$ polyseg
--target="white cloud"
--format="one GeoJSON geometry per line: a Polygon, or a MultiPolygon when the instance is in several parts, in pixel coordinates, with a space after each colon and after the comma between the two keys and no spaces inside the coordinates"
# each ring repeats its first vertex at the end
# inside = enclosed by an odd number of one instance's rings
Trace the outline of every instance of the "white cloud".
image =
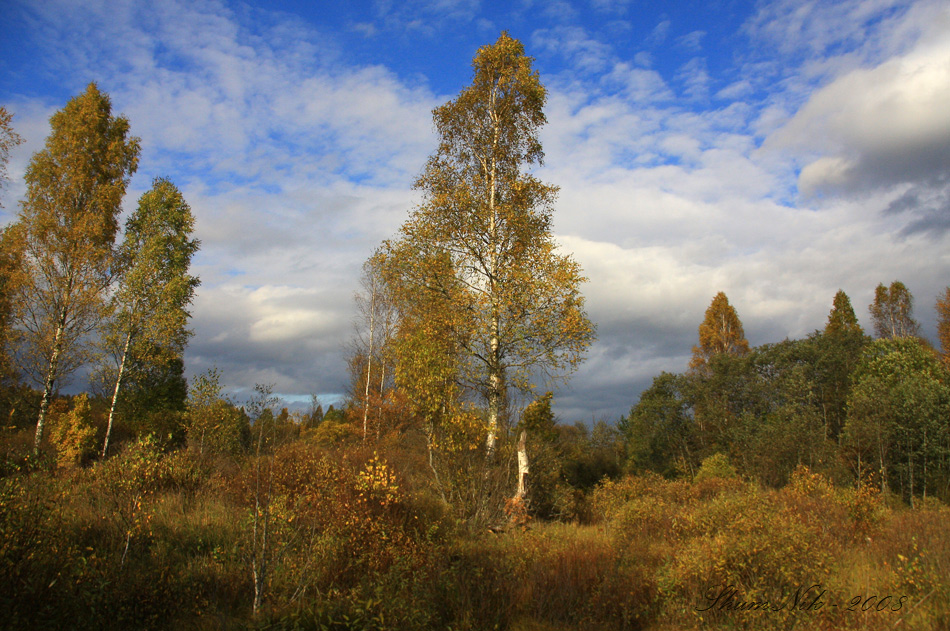
{"type": "Polygon", "coordinates": [[[646,41],[647,45],[656,46],[663,43],[668,36],[670,30],[671,24],[670,20],[666,19],[659,22],[652,30],[646,41]]]}
{"type": "Polygon", "coordinates": [[[583,28],[574,26],[561,26],[553,28],[539,29],[533,32],[531,37],[533,46],[542,49],[550,54],[556,54],[570,60],[572,67],[578,72],[586,74],[599,72],[603,70],[612,56],[612,52],[609,46],[591,37],[583,28]]]}
{"type": "Polygon", "coordinates": [[[933,178],[950,170],[950,34],[944,45],[892,60],[872,69],[852,71],[817,92],[789,123],[769,140],[779,146],[789,146],[838,154],[813,163],[807,174],[803,171],[803,189],[807,191],[827,189],[846,190],[933,178]]]}
{"type": "Polygon", "coordinates": [[[699,52],[702,48],[702,42],[706,35],[706,32],[699,30],[693,31],[676,39],[676,45],[692,52],[699,52]]]}
{"type": "MultiPolygon", "coordinates": [[[[551,23],[538,13],[527,51],[548,68],[548,124],[541,133],[547,159],[538,177],[562,187],[553,223],[564,252],[573,253],[591,280],[583,289],[600,338],[570,386],[558,393],[563,421],[624,413],[659,370],[683,371],[703,313],[716,291],[725,291],[739,312],[753,345],[803,335],[823,325],[835,290],[845,288],[862,319],[875,284],[899,278],[908,283],[922,309],[946,282],[949,197],[939,178],[948,172],[948,48],[945,4],[922,0],[907,8],[885,0],[838,3],[783,1],[761,4],[745,30],[754,40],[739,66],[720,76],[699,56],[665,77],[651,62],[662,53],[627,50],[568,11],[551,23]],[[838,196],[804,201],[794,199],[795,178],[803,191],[836,191],[838,196]]],[[[434,145],[429,110],[444,100],[417,77],[407,81],[388,62],[353,64],[331,34],[282,14],[216,4],[48,3],[36,9],[37,24],[74,92],[96,77],[142,138],[145,154],[127,206],[148,186],[153,175],[169,175],[181,186],[197,217],[199,288],[187,361],[192,373],[216,363],[234,388],[277,381],[280,393],[342,392],[346,385],[343,343],[351,334],[352,298],[360,265],[382,239],[394,235],[417,197],[408,187],[434,145]]],[[[481,17],[478,2],[387,3],[352,27],[378,39],[400,29],[426,34],[443,22],[481,17]]],[[[39,148],[53,104],[20,99],[17,130],[31,141],[11,161],[11,175],[22,174],[29,153],[39,148]]],[[[648,47],[677,41],[671,20],[653,17],[648,47]]],[[[697,45],[706,41],[695,33],[679,43],[697,45]]]]}

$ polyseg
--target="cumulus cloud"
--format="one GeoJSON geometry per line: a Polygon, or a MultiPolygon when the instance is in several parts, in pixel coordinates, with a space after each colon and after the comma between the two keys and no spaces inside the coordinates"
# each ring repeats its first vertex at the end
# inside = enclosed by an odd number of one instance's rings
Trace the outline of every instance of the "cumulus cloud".
{"type": "Polygon", "coordinates": [[[578,72],[585,73],[598,72],[604,69],[612,56],[612,52],[609,46],[591,37],[583,28],[574,26],[561,26],[553,28],[536,30],[532,35],[532,43],[534,47],[542,49],[549,53],[555,53],[571,60],[572,67],[578,72]]]}
{"type": "MultiPolygon", "coordinates": [[[[192,5],[163,4],[145,16],[138,4],[47,5],[36,16],[71,68],[81,67],[72,90],[79,91],[86,76],[94,76],[111,95],[114,109],[130,117],[134,134],[141,136],[144,154],[125,205],[129,206],[149,186],[152,175],[169,175],[182,188],[196,216],[196,235],[203,243],[194,268],[202,280],[194,307],[195,334],[187,358],[190,371],[199,372],[216,362],[232,385],[247,388],[260,378],[278,382],[279,391],[305,393],[318,386],[341,393],[346,380],[342,343],[350,334],[352,292],[360,265],[382,239],[393,234],[415,198],[407,189],[433,143],[429,110],[438,102],[426,88],[408,86],[382,66],[336,65],[332,42],[322,51],[310,43],[314,36],[292,21],[273,22],[270,15],[250,23],[218,4],[192,5]],[[72,37],[74,24],[87,25],[87,37],[72,37]]],[[[48,133],[44,120],[18,129],[43,137],[48,133]]],[[[465,11],[460,4],[428,7],[427,11],[465,11]]],[[[45,119],[55,108],[45,104],[30,120],[45,119]]],[[[24,167],[18,154],[10,172],[21,175],[24,167]]]]}
{"type": "MultiPolygon", "coordinates": [[[[838,288],[848,292],[862,320],[876,283],[904,279],[923,306],[946,282],[950,109],[947,10],[941,2],[884,0],[829,2],[761,2],[743,31],[753,43],[727,72],[694,53],[699,45],[713,59],[712,35],[676,31],[678,20],[652,15],[654,28],[639,51],[565,10],[553,19],[536,10],[526,48],[546,71],[548,125],[541,132],[547,160],[536,174],[561,189],[553,224],[562,251],[573,254],[591,280],[582,288],[599,338],[571,383],[556,393],[561,420],[617,419],[661,370],[684,371],[705,310],[715,293],[724,290],[738,310],[753,345],[800,337],[822,326],[838,288]],[[662,65],[664,47],[692,57],[662,65]],[[938,262],[921,270],[921,258],[938,262]]],[[[73,94],[96,77],[142,138],[145,154],[127,206],[159,175],[171,175],[194,208],[202,247],[194,266],[202,279],[191,320],[196,332],[185,359],[192,374],[217,364],[229,385],[247,390],[255,383],[276,383],[281,394],[342,393],[346,387],[344,340],[349,338],[359,266],[382,239],[393,235],[417,199],[410,184],[435,144],[429,110],[445,100],[425,77],[398,72],[390,61],[359,63],[348,57],[333,33],[284,14],[216,3],[48,3],[31,10],[37,32],[73,94]]],[[[348,25],[368,37],[435,32],[446,23],[489,18],[477,2],[377,3],[376,12],[348,25]]],[[[19,98],[17,130],[37,149],[49,114],[62,105],[19,98]]],[[[11,177],[23,173],[28,155],[22,147],[10,165],[11,177]]],[[[596,2],[597,9],[616,14],[627,4],[596,2]]],[[[516,23],[533,8],[526,2],[509,15],[516,23]]],[[[926,332],[934,319],[923,313],[926,332]]]]}
{"type": "Polygon", "coordinates": [[[950,36],[945,45],[889,61],[873,69],[852,71],[818,91],[784,128],[774,134],[770,141],[778,146],[789,146],[834,153],[810,163],[803,171],[800,186],[806,194],[824,191],[853,191],[870,187],[888,186],[910,181],[930,180],[950,171],[950,36]]]}
{"type": "Polygon", "coordinates": [[[906,220],[897,234],[929,233],[938,238],[947,232],[946,208],[950,191],[950,95],[950,9],[926,9],[908,12],[892,39],[903,41],[909,29],[919,34],[914,45],[901,47],[902,52],[880,63],[849,70],[814,92],[794,115],[767,138],[764,147],[795,151],[804,158],[797,185],[805,199],[850,196],[865,197],[878,193],[887,193],[891,200],[878,205],[878,209],[906,220]]]}

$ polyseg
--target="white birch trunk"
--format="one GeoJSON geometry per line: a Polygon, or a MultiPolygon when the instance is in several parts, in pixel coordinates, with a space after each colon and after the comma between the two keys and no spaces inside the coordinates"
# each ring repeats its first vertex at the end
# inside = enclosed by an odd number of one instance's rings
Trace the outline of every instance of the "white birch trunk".
{"type": "Polygon", "coordinates": [[[102,458],[106,457],[110,441],[111,432],[113,425],[114,413],[116,406],[125,365],[132,335],[131,330],[127,335],[119,367],[115,387],[111,403],[104,442],[101,454],[102,458]]]}
{"type": "Polygon", "coordinates": [[[527,477],[529,473],[529,461],[526,446],[526,431],[523,430],[520,435],[517,449],[518,463],[518,474],[517,487],[515,495],[515,500],[523,501],[527,492],[527,477]]]}
{"type": "Polygon", "coordinates": [[[365,381],[364,396],[363,425],[363,442],[366,441],[368,426],[369,398],[372,362],[374,351],[374,342],[376,307],[376,282],[374,277],[371,281],[372,284],[370,300],[369,341],[369,347],[367,353],[367,369],[365,381]]]}
{"type": "Polygon", "coordinates": [[[34,442],[34,448],[33,452],[34,456],[38,456],[43,436],[46,415],[51,401],[59,357],[61,351],[62,341],[65,325],[66,315],[64,311],[61,315],[55,334],[53,348],[44,385],[44,390],[40,405],[34,442]]]}

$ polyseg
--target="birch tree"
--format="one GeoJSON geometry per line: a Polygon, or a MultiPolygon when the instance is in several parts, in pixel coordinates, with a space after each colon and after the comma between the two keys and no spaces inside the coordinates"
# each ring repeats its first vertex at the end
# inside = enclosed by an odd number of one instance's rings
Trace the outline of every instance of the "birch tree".
{"type": "Polygon", "coordinates": [[[487,402],[486,454],[492,457],[508,392],[510,388],[527,391],[538,376],[556,379],[568,376],[576,367],[594,336],[578,286],[585,280],[577,263],[570,256],[559,253],[550,229],[557,189],[536,179],[528,169],[543,162],[543,150],[537,134],[546,120],[543,110],[547,94],[520,42],[503,33],[494,44],[480,48],[473,62],[473,81],[455,99],[433,110],[433,119],[440,143],[415,184],[424,199],[401,229],[400,239],[390,245],[390,262],[399,266],[403,295],[435,294],[443,305],[442,317],[453,338],[447,346],[459,349],[458,379],[487,402]]]}
{"type": "Polygon", "coordinates": [[[11,330],[14,315],[17,311],[16,298],[24,280],[23,263],[22,239],[18,225],[14,224],[4,227],[0,232],[0,354],[0,384],[4,385],[15,380],[15,370],[10,358],[10,343],[15,337],[11,330]]]}
{"type": "Polygon", "coordinates": [[[51,118],[51,132],[44,149],[34,155],[25,174],[27,193],[17,220],[23,237],[23,261],[27,279],[18,290],[16,322],[18,335],[16,354],[19,367],[39,385],[42,391],[33,451],[37,454],[42,440],[46,414],[59,381],[91,357],[90,335],[106,312],[105,292],[113,278],[113,253],[121,201],[138,162],[140,140],[130,135],[128,119],[112,116],[110,99],[93,83],[51,118]]]}
{"type": "Polygon", "coordinates": [[[188,309],[200,280],[188,273],[191,260],[200,243],[191,237],[194,227],[194,218],[180,191],[168,179],[156,178],[150,191],[142,195],[136,210],[128,219],[123,242],[118,250],[117,259],[121,266],[118,288],[114,296],[115,311],[108,328],[106,339],[116,351],[117,369],[102,453],[104,458],[108,450],[115,411],[128,361],[133,357],[140,362],[157,364],[182,355],[191,332],[187,329],[188,309]]]}
{"type": "Polygon", "coordinates": [[[375,423],[378,437],[382,420],[382,410],[387,389],[394,376],[389,353],[396,324],[396,308],[382,270],[382,258],[376,254],[364,264],[360,281],[361,289],[355,295],[357,314],[351,369],[353,376],[353,396],[361,400],[362,438],[366,441],[372,413],[375,406],[375,423]]]}
{"type": "Polygon", "coordinates": [[[913,317],[913,298],[911,293],[901,281],[894,281],[888,288],[881,284],[876,287],[874,299],[869,308],[877,339],[905,338],[919,336],[919,325],[913,317]]]}
{"type": "MultiPolygon", "coordinates": [[[[22,271],[22,256],[21,239],[14,226],[5,226],[0,233],[0,354],[0,380],[4,381],[13,374],[8,352],[9,332],[14,305],[12,299],[16,288],[21,281],[22,271]]],[[[4,187],[8,178],[6,167],[11,149],[21,143],[22,139],[13,129],[11,124],[13,115],[0,105],[0,193],[4,187]]],[[[4,207],[0,197],[0,208],[4,207]]]]}

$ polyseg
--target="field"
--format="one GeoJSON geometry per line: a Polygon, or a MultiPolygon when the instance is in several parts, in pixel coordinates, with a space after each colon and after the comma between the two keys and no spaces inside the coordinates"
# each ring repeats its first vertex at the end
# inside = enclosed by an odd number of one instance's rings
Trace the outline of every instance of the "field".
{"type": "Polygon", "coordinates": [[[419,455],[397,444],[378,454],[356,445],[325,447],[304,436],[262,456],[204,457],[186,449],[164,450],[151,440],[128,443],[117,457],[83,467],[28,466],[7,458],[0,486],[0,616],[3,628],[120,629],[805,629],[950,629],[950,510],[935,500],[918,501],[914,510],[866,485],[860,489],[836,487],[802,466],[783,489],[768,489],[736,477],[717,477],[702,469],[694,481],[670,481],[654,475],[607,478],[582,497],[575,521],[501,522],[494,532],[461,518],[434,493],[419,455]]]}

